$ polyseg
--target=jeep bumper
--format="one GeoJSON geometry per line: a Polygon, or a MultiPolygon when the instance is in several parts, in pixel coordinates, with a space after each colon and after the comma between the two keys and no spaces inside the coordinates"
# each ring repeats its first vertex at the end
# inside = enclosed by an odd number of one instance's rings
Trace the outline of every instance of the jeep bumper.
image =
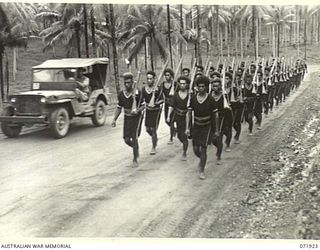
{"type": "Polygon", "coordinates": [[[45,116],[0,116],[0,122],[4,122],[21,123],[48,123],[47,117],[45,116]]]}

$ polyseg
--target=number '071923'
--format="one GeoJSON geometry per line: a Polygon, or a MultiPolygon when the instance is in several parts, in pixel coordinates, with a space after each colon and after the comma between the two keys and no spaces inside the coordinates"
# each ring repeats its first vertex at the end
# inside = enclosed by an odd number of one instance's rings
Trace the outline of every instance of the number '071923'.
{"type": "Polygon", "coordinates": [[[318,248],[318,244],[300,244],[300,248],[301,248],[304,249],[302,248],[307,249],[317,249],[318,248]]]}

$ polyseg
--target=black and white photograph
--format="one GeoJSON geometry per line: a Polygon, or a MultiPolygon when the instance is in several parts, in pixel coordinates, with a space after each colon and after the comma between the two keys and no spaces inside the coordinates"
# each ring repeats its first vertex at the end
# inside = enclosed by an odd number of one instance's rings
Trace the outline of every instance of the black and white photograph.
{"type": "MultiPolygon", "coordinates": [[[[96,3],[92,1],[75,3],[15,2],[0,2],[0,239],[67,238],[210,239],[277,240],[299,240],[296,248],[320,248],[320,5],[275,5],[227,5],[198,3],[194,6],[183,3],[96,3]]],[[[66,244],[51,248],[69,248],[66,244]]]]}

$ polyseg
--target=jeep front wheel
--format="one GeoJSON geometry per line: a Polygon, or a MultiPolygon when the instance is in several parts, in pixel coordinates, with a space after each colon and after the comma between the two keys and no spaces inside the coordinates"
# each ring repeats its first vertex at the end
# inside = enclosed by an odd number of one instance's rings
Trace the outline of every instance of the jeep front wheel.
{"type": "MultiPolygon", "coordinates": [[[[11,138],[16,137],[20,134],[22,127],[23,126],[19,124],[15,124],[10,122],[1,122],[1,129],[4,134],[8,137],[11,138]]],[[[13,116],[13,108],[11,107],[7,107],[3,110],[2,115],[5,116],[13,116]]]]}
{"type": "Polygon", "coordinates": [[[70,121],[68,111],[64,108],[58,108],[54,110],[53,110],[50,115],[50,128],[52,133],[54,137],[59,139],[65,137],[69,130],[70,125],[70,121]]]}
{"type": "Polygon", "coordinates": [[[104,101],[100,100],[99,99],[96,105],[96,108],[93,115],[92,116],[92,121],[95,126],[101,126],[105,124],[106,118],[106,105],[104,101]]]}

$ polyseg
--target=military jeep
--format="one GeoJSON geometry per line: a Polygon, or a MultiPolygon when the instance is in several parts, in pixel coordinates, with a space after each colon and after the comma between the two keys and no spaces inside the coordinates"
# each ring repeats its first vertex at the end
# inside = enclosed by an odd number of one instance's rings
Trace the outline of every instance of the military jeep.
{"type": "Polygon", "coordinates": [[[90,117],[95,126],[101,126],[105,124],[106,116],[106,106],[108,103],[107,89],[105,85],[109,58],[67,58],[63,59],[48,60],[32,68],[32,82],[30,91],[12,95],[9,98],[9,105],[5,107],[1,116],[0,115],[1,128],[4,134],[8,137],[17,137],[20,133],[23,126],[31,126],[35,124],[47,124],[55,138],[62,138],[66,136],[70,127],[70,122],[73,117],[90,117]],[[89,87],[88,100],[82,101],[77,94],[78,86],[76,79],[77,70],[83,70],[83,75],[89,79],[89,87]]]}

